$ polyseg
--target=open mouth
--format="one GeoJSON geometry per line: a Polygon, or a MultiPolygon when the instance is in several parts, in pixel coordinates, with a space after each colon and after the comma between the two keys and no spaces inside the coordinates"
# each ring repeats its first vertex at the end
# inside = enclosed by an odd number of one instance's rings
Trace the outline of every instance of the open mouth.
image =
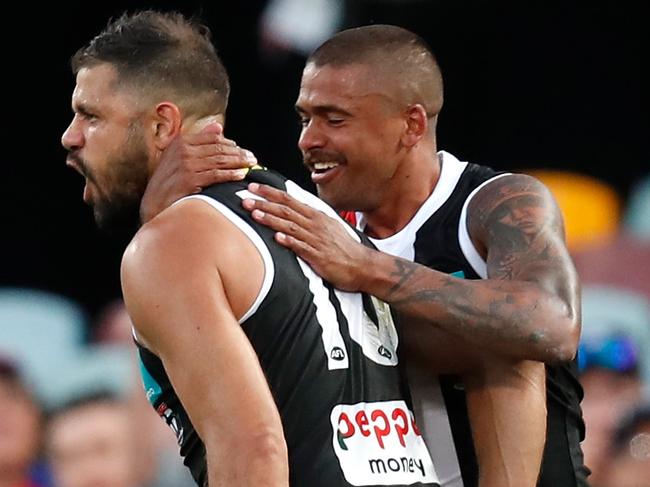
{"type": "Polygon", "coordinates": [[[318,184],[322,184],[327,182],[334,178],[339,171],[341,170],[342,166],[337,162],[330,161],[332,162],[316,162],[311,165],[311,178],[313,183],[318,184]]]}
{"type": "Polygon", "coordinates": [[[322,174],[328,171],[329,170],[339,166],[340,165],[336,162],[317,162],[312,165],[313,172],[317,173],[318,174],[322,174]]]}
{"type": "Polygon", "coordinates": [[[91,192],[88,181],[86,179],[86,182],[84,186],[83,195],[83,201],[87,204],[92,204],[92,197],[91,192]]]}

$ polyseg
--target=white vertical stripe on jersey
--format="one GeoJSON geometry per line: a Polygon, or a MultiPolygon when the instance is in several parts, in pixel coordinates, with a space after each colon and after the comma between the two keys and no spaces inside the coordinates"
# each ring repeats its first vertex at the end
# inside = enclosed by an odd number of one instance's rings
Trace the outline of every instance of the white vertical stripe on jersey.
{"type": "Polygon", "coordinates": [[[324,284],[323,280],[315,273],[309,265],[300,258],[296,257],[304,275],[308,280],[310,290],[314,296],[314,303],[316,307],[316,317],[322,329],[322,339],[328,362],[328,370],[332,370],[345,369],[349,367],[348,352],[342,337],[340,330],[340,326],[335,309],[330,299],[329,290],[324,284]],[[343,354],[342,356],[336,353],[340,350],[343,354]]]}
{"type": "MultiPolygon", "coordinates": [[[[409,371],[409,382],[416,419],[428,447],[442,487],[463,487],[463,483],[457,454],[446,409],[439,382],[436,376],[419,374],[415,371],[409,371]]],[[[460,161],[450,153],[439,151],[442,163],[440,178],[432,193],[407,225],[397,233],[385,239],[369,239],[382,251],[414,262],[415,256],[415,241],[418,230],[450,197],[468,163],[460,161]]],[[[357,213],[357,226],[361,231],[366,224],[361,213],[357,213]]]]}

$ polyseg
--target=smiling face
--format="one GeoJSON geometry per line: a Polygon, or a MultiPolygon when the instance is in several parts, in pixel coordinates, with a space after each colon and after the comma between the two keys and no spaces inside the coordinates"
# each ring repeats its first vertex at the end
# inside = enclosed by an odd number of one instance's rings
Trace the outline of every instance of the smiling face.
{"type": "Polygon", "coordinates": [[[73,119],[62,137],[62,143],[68,152],[66,163],[85,177],[84,201],[93,206],[95,219],[100,228],[108,230],[120,230],[137,228],[140,201],[147,184],[151,154],[144,137],[142,116],[134,96],[126,89],[118,88],[116,71],[110,64],[105,63],[79,69],[72,98],[73,119]]]}
{"type": "Polygon", "coordinates": [[[400,139],[406,129],[404,111],[392,94],[389,87],[380,88],[371,68],[362,64],[352,64],[337,66],[308,63],[304,70],[296,109],[301,119],[302,127],[299,144],[305,162],[311,173],[320,197],[338,210],[372,211],[382,202],[382,195],[387,191],[404,155],[404,149],[400,139]]]}

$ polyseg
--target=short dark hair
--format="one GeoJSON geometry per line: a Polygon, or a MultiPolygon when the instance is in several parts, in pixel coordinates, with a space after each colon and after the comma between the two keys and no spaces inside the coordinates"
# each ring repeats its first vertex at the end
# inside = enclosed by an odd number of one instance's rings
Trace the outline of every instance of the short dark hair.
{"type": "Polygon", "coordinates": [[[8,386],[15,393],[19,394],[20,397],[25,398],[39,410],[39,415],[42,406],[39,398],[35,393],[32,382],[27,376],[26,372],[22,366],[12,357],[4,355],[0,351],[0,382],[8,386]]]}
{"type": "Polygon", "coordinates": [[[130,14],[125,13],[116,19],[110,20],[105,29],[72,56],[71,67],[76,75],[80,69],[106,63],[115,67],[119,83],[139,90],[142,96],[154,96],[169,97],[189,114],[200,116],[220,113],[225,114],[230,89],[228,76],[212,42],[210,29],[195,18],[189,19],[177,12],[159,12],[151,9],[130,14]]]}
{"type": "Polygon", "coordinates": [[[108,404],[109,405],[118,405],[123,404],[123,400],[115,393],[107,389],[101,388],[81,392],[56,405],[47,411],[48,420],[61,416],[69,412],[85,408],[91,406],[108,404]]]}
{"type": "Polygon", "coordinates": [[[434,54],[428,44],[418,35],[406,29],[394,25],[378,24],[347,29],[336,34],[317,48],[309,57],[307,62],[319,66],[331,65],[337,67],[353,64],[364,64],[371,65],[378,76],[398,76],[403,93],[410,99],[409,103],[421,103],[431,115],[437,114],[442,106],[443,83],[439,67],[434,54]]]}
{"type": "Polygon", "coordinates": [[[0,354],[0,378],[10,380],[19,380],[19,373],[17,364],[10,358],[0,354]]]}

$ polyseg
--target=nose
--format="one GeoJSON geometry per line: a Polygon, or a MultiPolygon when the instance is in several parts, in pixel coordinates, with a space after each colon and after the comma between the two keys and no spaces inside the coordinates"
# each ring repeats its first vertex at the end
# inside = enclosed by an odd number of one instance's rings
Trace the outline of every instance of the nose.
{"type": "Polygon", "coordinates": [[[77,116],[75,116],[71,122],[62,135],[61,139],[61,143],[66,150],[71,151],[81,148],[83,146],[84,138],[82,130],[80,129],[77,116]]]}
{"type": "Polygon", "coordinates": [[[323,132],[319,127],[318,119],[311,119],[307,124],[303,126],[298,143],[300,149],[304,154],[310,150],[323,148],[326,142],[326,138],[323,132]]]}

